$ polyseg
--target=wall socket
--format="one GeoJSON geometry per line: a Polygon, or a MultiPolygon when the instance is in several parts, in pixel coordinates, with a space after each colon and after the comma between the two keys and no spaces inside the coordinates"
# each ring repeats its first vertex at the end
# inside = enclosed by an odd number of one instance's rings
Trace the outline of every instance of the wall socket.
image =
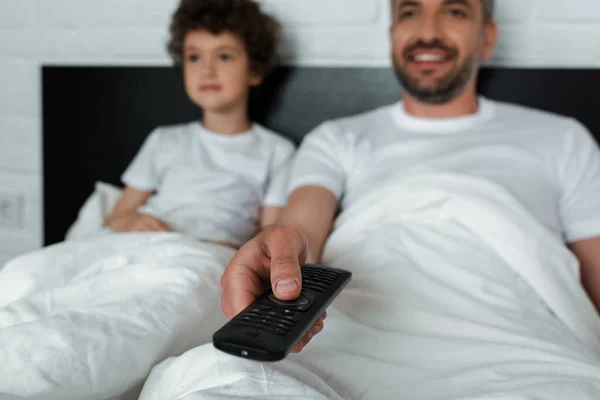
{"type": "Polygon", "coordinates": [[[19,229],[24,227],[24,212],[25,200],[24,195],[18,194],[0,193],[0,228],[13,229],[19,229]]]}

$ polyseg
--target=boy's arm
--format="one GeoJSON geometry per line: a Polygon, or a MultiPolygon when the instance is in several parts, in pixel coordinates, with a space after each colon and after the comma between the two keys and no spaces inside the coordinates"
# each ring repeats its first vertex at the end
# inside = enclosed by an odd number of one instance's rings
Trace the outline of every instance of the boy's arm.
{"type": "Polygon", "coordinates": [[[146,203],[149,198],[153,195],[154,191],[145,191],[126,186],[121,197],[110,216],[105,220],[105,225],[118,232],[135,231],[168,231],[168,227],[161,221],[148,215],[141,215],[137,213],[137,209],[141,206],[146,203]]]}

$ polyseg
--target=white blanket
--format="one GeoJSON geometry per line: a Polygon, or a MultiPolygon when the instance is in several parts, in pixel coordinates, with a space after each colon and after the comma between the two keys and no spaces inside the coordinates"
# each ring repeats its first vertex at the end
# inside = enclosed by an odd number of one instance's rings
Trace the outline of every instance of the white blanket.
{"type": "Polygon", "coordinates": [[[490,182],[448,174],[426,173],[389,178],[348,192],[350,207],[338,218],[335,229],[326,247],[324,263],[353,271],[353,280],[331,306],[324,331],[314,338],[303,352],[278,363],[256,363],[220,353],[210,345],[200,346],[179,357],[170,358],[154,368],[145,385],[141,400],[251,399],[296,399],[525,400],[596,400],[600,398],[600,319],[579,284],[576,258],[508,193],[490,182]]]}
{"type": "Polygon", "coordinates": [[[0,271],[0,400],[23,398],[45,400],[137,399],[145,379],[153,366],[168,357],[178,355],[201,344],[210,342],[212,333],[227,321],[220,308],[220,276],[234,252],[228,248],[199,242],[173,233],[153,233],[149,234],[115,234],[103,237],[60,244],[15,259],[0,271]]]}

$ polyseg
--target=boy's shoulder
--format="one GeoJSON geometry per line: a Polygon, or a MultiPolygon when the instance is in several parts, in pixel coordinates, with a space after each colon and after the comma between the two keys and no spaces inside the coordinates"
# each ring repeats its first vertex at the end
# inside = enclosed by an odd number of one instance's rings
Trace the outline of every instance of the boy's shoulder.
{"type": "Polygon", "coordinates": [[[151,132],[151,136],[154,136],[156,140],[162,144],[172,144],[176,143],[187,142],[187,139],[192,136],[197,127],[198,123],[197,121],[192,121],[190,122],[165,125],[159,125],[151,132]]]}
{"type": "Polygon", "coordinates": [[[272,145],[286,149],[295,149],[296,145],[294,141],[286,137],[281,134],[271,130],[257,123],[254,123],[253,128],[257,134],[259,136],[268,143],[272,145]]]}
{"type": "Polygon", "coordinates": [[[179,135],[185,133],[192,132],[195,127],[199,124],[198,121],[191,121],[189,122],[181,123],[165,125],[160,125],[155,128],[154,132],[164,136],[168,136],[179,135]]]}

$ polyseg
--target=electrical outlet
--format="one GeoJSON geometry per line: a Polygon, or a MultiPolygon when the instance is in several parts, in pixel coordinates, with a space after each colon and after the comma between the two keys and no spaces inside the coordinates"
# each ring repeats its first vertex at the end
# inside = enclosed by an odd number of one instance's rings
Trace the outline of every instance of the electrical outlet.
{"type": "Polygon", "coordinates": [[[24,222],[24,195],[18,194],[0,193],[0,228],[18,229],[23,228],[24,222]]]}

